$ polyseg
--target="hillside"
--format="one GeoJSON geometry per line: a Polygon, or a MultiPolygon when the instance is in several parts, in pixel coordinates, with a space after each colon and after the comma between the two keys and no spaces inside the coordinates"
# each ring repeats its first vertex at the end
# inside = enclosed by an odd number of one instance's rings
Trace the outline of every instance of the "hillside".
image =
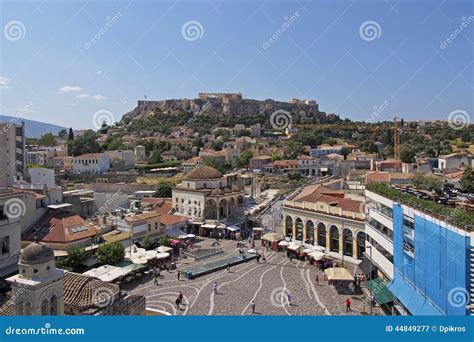
{"type": "Polygon", "coordinates": [[[56,135],[60,130],[65,129],[65,127],[33,120],[3,115],[0,115],[0,123],[7,122],[12,122],[20,125],[22,121],[25,122],[26,132],[26,136],[30,138],[37,138],[45,133],[50,132],[56,135]]]}
{"type": "Polygon", "coordinates": [[[245,99],[238,93],[230,93],[206,94],[200,93],[196,99],[173,99],[154,101],[138,101],[136,108],[122,116],[122,123],[131,123],[133,129],[145,129],[157,126],[164,127],[187,124],[191,127],[201,128],[212,126],[232,126],[236,124],[242,124],[249,125],[258,123],[268,127],[270,116],[276,111],[284,111],[290,113],[292,123],[334,123],[340,121],[339,116],[319,111],[318,105],[315,101],[294,99],[288,102],[278,101],[270,99],[265,100],[245,99]]]}

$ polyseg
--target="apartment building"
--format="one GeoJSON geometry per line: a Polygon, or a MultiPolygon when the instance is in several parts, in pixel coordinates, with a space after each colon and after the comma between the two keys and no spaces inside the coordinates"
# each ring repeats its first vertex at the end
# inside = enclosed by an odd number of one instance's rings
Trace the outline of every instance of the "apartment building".
{"type": "Polygon", "coordinates": [[[18,124],[14,122],[0,123],[0,187],[12,186],[16,182],[21,180],[25,177],[26,171],[25,137],[25,127],[24,123],[18,124]]]}
{"type": "Polygon", "coordinates": [[[366,216],[365,231],[367,235],[366,246],[366,255],[373,266],[373,275],[382,281],[394,295],[395,299],[392,304],[392,309],[395,314],[410,315],[467,315],[472,313],[474,295],[472,287],[473,283],[472,265],[473,261],[472,231],[474,227],[470,227],[456,219],[453,213],[446,215],[442,205],[436,212],[427,210],[428,206],[422,206],[420,201],[410,200],[413,196],[383,184],[373,184],[365,191],[366,201],[366,216]]]}

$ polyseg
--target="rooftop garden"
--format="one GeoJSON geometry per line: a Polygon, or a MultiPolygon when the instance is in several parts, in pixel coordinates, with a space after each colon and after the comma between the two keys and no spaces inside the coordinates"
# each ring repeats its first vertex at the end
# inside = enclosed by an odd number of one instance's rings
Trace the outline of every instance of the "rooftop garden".
{"type": "Polygon", "coordinates": [[[447,222],[453,225],[470,231],[474,231],[474,215],[463,210],[462,209],[454,208],[431,201],[419,198],[414,195],[405,193],[384,184],[371,183],[367,185],[367,190],[372,191],[400,203],[415,207],[420,210],[425,211],[435,216],[442,217],[447,222]]]}

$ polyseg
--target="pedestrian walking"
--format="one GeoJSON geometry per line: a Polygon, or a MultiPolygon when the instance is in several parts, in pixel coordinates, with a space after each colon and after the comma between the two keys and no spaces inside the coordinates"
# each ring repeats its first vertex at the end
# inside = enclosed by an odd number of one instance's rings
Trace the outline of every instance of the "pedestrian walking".
{"type": "Polygon", "coordinates": [[[227,267],[227,272],[230,272],[231,265],[229,261],[227,267]]]}
{"type": "Polygon", "coordinates": [[[255,311],[256,305],[254,300],[252,300],[251,305],[252,310],[252,314],[255,314],[255,311]]]}
{"type": "Polygon", "coordinates": [[[315,279],[316,285],[320,286],[319,285],[319,278],[317,274],[315,279]]]}
{"type": "Polygon", "coordinates": [[[217,282],[214,282],[213,288],[214,294],[217,294],[218,292],[218,287],[217,282]]]}
{"type": "Polygon", "coordinates": [[[178,297],[178,298],[180,302],[180,304],[184,302],[183,301],[184,296],[182,292],[180,290],[178,297]]]}
{"type": "Polygon", "coordinates": [[[346,300],[346,312],[350,312],[351,310],[351,302],[349,296],[346,300]]]}
{"type": "Polygon", "coordinates": [[[289,291],[287,295],[288,301],[288,305],[291,306],[292,304],[292,296],[290,292],[289,291]]]}
{"type": "Polygon", "coordinates": [[[180,271],[178,270],[177,276],[177,280],[180,281],[180,271]]]}
{"type": "Polygon", "coordinates": [[[179,309],[180,311],[180,301],[179,297],[177,299],[176,297],[175,303],[178,311],[179,309]]]}
{"type": "Polygon", "coordinates": [[[291,263],[292,263],[293,257],[291,253],[289,256],[289,258],[291,263]]]}

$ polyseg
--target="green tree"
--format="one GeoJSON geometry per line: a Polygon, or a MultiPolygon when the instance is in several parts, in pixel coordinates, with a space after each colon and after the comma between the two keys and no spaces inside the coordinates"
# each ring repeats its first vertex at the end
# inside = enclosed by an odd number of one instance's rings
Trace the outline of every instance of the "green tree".
{"type": "Polygon", "coordinates": [[[68,139],[69,140],[74,140],[74,133],[72,128],[69,128],[68,139]]]}
{"type": "Polygon", "coordinates": [[[65,259],[58,261],[58,267],[61,268],[77,272],[82,262],[86,260],[90,255],[85,249],[77,246],[72,246],[67,249],[67,256],[65,259]]]}
{"type": "Polygon", "coordinates": [[[251,135],[251,134],[250,130],[246,129],[240,129],[237,134],[239,137],[246,136],[250,137],[251,135]]]}
{"type": "Polygon", "coordinates": [[[159,244],[162,246],[169,246],[167,247],[171,246],[171,240],[170,236],[166,235],[161,235],[159,239],[159,244]]]}
{"type": "Polygon", "coordinates": [[[58,136],[62,139],[63,139],[67,136],[68,132],[66,129],[62,129],[58,132],[58,136]]]}
{"type": "Polygon", "coordinates": [[[236,162],[236,166],[240,168],[244,168],[248,167],[249,163],[249,161],[253,156],[253,152],[248,150],[243,152],[242,152],[236,162]]]}
{"type": "Polygon", "coordinates": [[[469,169],[466,169],[460,182],[461,187],[461,191],[467,193],[474,193],[474,170],[471,168],[467,168],[469,169]]]}
{"type": "Polygon", "coordinates": [[[161,151],[158,149],[157,149],[153,151],[151,156],[150,159],[150,163],[154,164],[158,164],[162,162],[161,151]]]}
{"type": "Polygon", "coordinates": [[[288,179],[293,180],[300,180],[302,177],[301,172],[297,171],[298,170],[293,170],[288,173],[288,179]]]}
{"type": "Polygon", "coordinates": [[[43,146],[53,146],[55,145],[55,141],[54,136],[52,133],[49,132],[44,134],[37,140],[38,145],[43,146]]]}
{"type": "Polygon", "coordinates": [[[147,235],[146,235],[143,241],[143,248],[146,250],[151,250],[157,247],[158,243],[158,241],[151,238],[147,235]]]}
{"type": "Polygon", "coordinates": [[[213,149],[216,151],[221,151],[223,148],[224,143],[223,141],[219,139],[219,140],[214,141],[212,145],[213,149]]]}
{"type": "Polygon", "coordinates": [[[226,173],[226,171],[231,167],[227,164],[226,164],[219,160],[221,159],[213,158],[206,158],[203,163],[204,166],[209,166],[214,168],[218,170],[222,173],[226,173]]]}
{"type": "Polygon", "coordinates": [[[104,264],[112,265],[116,265],[123,260],[125,255],[124,246],[119,242],[115,242],[111,243],[106,243],[99,246],[95,255],[98,261],[104,264]]]}
{"type": "Polygon", "coordinates": [[[405,144],[400,147],[400,158],[403,163],[411,163],[415,162],[415,157],[416,153],[414,149],[412,147],[405,144]]]}
{"type": "Polygon", "coordinates": [[[172,190],[173,184],[170,182],[161,182],[155,186],[155,190],[156,192],[155,197],[162,198],[168,198],[172,197],[172,190]]]}
{"type": "Polygon", "coordinates": [[[95,153],[102,152],[102,148],[97,141],[97,136],[95,132],[91,130],[89,130],[84,133],[84,135],[68,141],[68,150],[71,156],[77,156],[88,153],[95,153]]]}
{"type": "Polygon", "coordinates": [[[284,151],[283,155],[283,159],[288,160],[293,159],[297,159],[300,155],[304,153],[305,149],[303,144],[299,142],[294,141],[290,141],[287,145],[284,151]]]}

